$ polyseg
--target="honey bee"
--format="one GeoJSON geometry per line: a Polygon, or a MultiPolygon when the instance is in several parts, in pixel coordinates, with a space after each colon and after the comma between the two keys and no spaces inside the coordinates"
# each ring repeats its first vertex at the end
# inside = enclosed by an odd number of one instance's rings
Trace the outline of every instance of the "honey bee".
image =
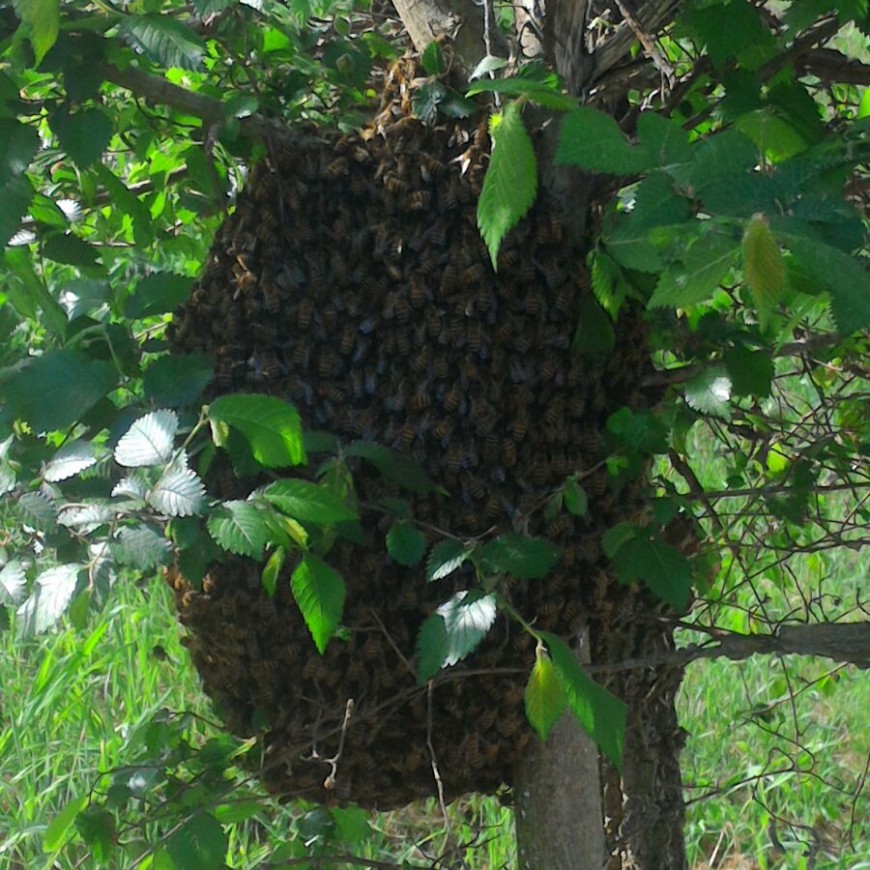
{"type": "Polygon", "coordinates": [[[319,656],[311,655],[307,660],[302,670],[302,677],[305,679],[316,679],[319,675],[321,668],[321,664],[319,656]]]}
{"type": "Polygon", "coordinates": [[[296,322],[299,329],[306,331],[310,328],[314,310],[313,302],[308,298],[304,297],[299,300],[296,315],[296,322]]]}
{"type": "Polygon", "coordinates": [[[274,283],[266,281],[261,284],[261,290],[266,308],[270,314],[277,316],[282,311],[282,302],[279,288],[274,283]]]}
{"type": "Polygon", "coordinates": [[[324,173],[331,179],[336,179],[348,173],[349,169],[349,161],[347,156],[340,156],[328,164],[324,173]]]}
{"type": "Polygon", "coordinates": [[[385,172],[382,178],[382,182],[389,193],[396,195],[403,193],[405,189],[405,183],[399,175],[393,172],[385,172]]]}
{"type": "Polygon", "coordinates": [[[419,309],[425,303],[426,295],[424,285],[417,276],[413,276],[410,281],[408,293],[408,297],[411,305],[415,308],[419,309]]]}
{"type": "Polygon", "coordinates": [[[517,463],[517,443],[511,439],[505,439],[502,445],[502,461],[506,468],[511,468],[517,463]]]}
{"type": "Polygon", "coordinates": [[[548,357],[541,367],[541,377],[543,381],[550,381],[555,378],[559,367],[558,360],[553,357],[548,357]]]}
{"type": "Polygon", "coordinates": [[[414,393],[409,402],[409,405],[412,411],[421,411],[431,406],[432,402],[432,395],[428,388],[422,387],[414,393]]]}
{"type": "Polygon", "coordinates": [[[449,182],[442,183],[439,187],[438,193],[441,209],[445,211],[452,211],[458,206],[458,197],[454,185],[449,182]]]}
{"type": "Polygon", "coordinates": [[[536,288],[530,288],[525,299],[525,310],[527,314],[533,317],[537,317],[541,312],[544,305],[543,295],[536,288]]]}
{"type": "Polygon", "coordinates": [[[346,394],[344,390],[335,384],[327,384],[320,387],[319,392],[324,399],[337,405],[343,405],[346,398],[346,394]]]}
{"type": "Polygon", "coordinates": [[[424,181],[428,181],[440,177],[445,168],[444,164],[439,160],[423,151],[421,151],[418,156],[421,175],[424,181]]]}
{"type": "Polygon", "coordinates": [[[416,430],[413,424],[407,422],[401,429],[395,443],[394,441],[396,447],[404,450],[410,449],[416,437],[416,430]]]}
{"type": "Polygon", "coordinates": [[[301,370],[305,370],[309,367],[311,350],[309,344],[300,342],[295,348],[292,357],[292,361],[294,368],[301,370]]]}
{"type": "Polygon", "coordinates": [[[524,415],[519,417],[515,418],[511,426],[511,433],[512,439],[516,442],[522,441],[526,436],[528,429],[528,420],[524,415]]]}
{"type": "Polygon", "coordinates": [[[347,324],[342,330],[338,345],[339,353],[344,356],[350,354],[354,347],[356,337],[354,328],[347,324]]]}
{"type": "Polygon", "coordinates": [[[485,274],[485,267],[480,263],[475,263],[465,269],[461,274],[460,279],[462,284],[467,287],[481,280],[485,274]]]}
{"type": "Polygon", "coordinates": [[[432,196],[430,191],[426,190],[419,190],[412,192],[409,198],[409,206],[412,211],[424,211],[430,208],[432,196]]]}
{"type": "Polygon", "coordinates": [[[447,240],[448,226],[446,219],[442,218],[438,218],[433,225],[430,238],[431,245],[437,248],[444,248],[447,240]]]}
{"type": "Polygon", "coordinates": [[[448,442],[453,430],[455,427],[455,421],[449,418],[443,418],[433,426],[432,432],[435,438],[437,438],[444,446],[448,442]]]}
{"type": "Polygon", "coordinates": [[[411,350],[411,345],[409,335],[407,330],[403,329],[395,333],[396,345],[399,353],[403,356],[407,356],[411,350]]]}
{"type": "Polygon", "coordinates": [[[473,321],[468,324],[466,332],[467,342],[468,349],[473,353],[477,353],[480,351],[482,342],[482,330],[480,325],[477,321],[473,321]]]}
{"type": "Polygon", "coordinates": [[[442,402],[443,409],[451,414],[456,411],[459,406],[462,396],[461,391],[455,386],[446,393],[442,402]]]}
{"type": "Polygon", "coordinates": [[[424,346],[423,349],[412,356],[410,365],[412,372],[419,375],[426,371],[430,360],[431,352],[428,346],[424,346]]]}
{"type": "Polygon", "coordinates": [[[337,374],[341,366],[339,358],[333,352],[323,352],[318,361],[318,374],[321,379],[331,378],[337,374]]]}
{"type": "MultiPolygon", "coordinates": [[[[447,358],[443,355],[436,355],[434,362],[434,375],[436,379],[442,380],[447,378],[449,373],[448,362],[447,358]]],[[[440,341],[440,337],[441,333],[439,333],[439,343],[440,341]]]]}
{"type": "Polygon", "coordinates": [[[487,497],[488,489],[484,481],[479,477],[470,473],[464,473],[460,475],[460,481],[472,498],[479,501],[487,497]]]}
{"type": "Polygon", "coordinates": [[[568,283],[562,283],[556,293],[554,301],[554,306],[556,310],[562,313],[567,312],[570,308],[574,293],[573,289],[568,283]]]}

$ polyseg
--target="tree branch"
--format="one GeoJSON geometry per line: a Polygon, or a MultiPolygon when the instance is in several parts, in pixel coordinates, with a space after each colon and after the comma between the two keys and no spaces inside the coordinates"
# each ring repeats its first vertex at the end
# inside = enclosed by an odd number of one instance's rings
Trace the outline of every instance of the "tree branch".
{"type": "MultiPolygon", "coordinates": [[[[151,103],[166,106],[177,111],[200,119],[205,127],[220,127],[228,121],[224,104],[220,101],[202,94],[189,91],[158,76],[147,73],[132,65],[122,70],[108,63],[101,63],[98,69],[104,80],[127,90],[151,103]]],[[[282,123],[258,114],[253,115],[238,120],[241,134],[248,139],[288,145],[300,148],[322,145],[324,140],[312,135],[292,130],[282,123]]]]}

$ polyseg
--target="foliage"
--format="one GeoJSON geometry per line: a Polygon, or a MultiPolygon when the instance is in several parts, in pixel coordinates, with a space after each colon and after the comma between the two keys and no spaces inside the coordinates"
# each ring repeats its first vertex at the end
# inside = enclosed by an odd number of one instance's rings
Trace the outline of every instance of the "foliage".
{"type": "MultiPolygon", "coordinates": [[[[543,739],[568,708],[618,766],[626,710],[583,671],[562,639],[537,632],[509,605],[511,583],[543,582],[561,555],[549,541],[504,533],[472,541],[430,537],[396,501],[365,507],[355,504],[352,468],[361,459],[413,494],[438,489],[420,467],[368,441],[311,449],[293,406],[264,395],[225,396],[201,405],[211,374],[208,360],[167,357],[166,327],[172,311],[186,296],[233,191],[282,125],[354,125],[373,104],[372,68],[397,50],[348,2],[262,5],[220,0],[131,4],[17,0],[0,8],[0,235],[5,246],[0,324],[8,338],[0,352],[0,514],[3,524],[0,614],[24,639],[50,630],[66,616],[80,630],[113,599],[119,576],[156,570],[175,558],[193,580],[223,551],[264,561],[263,585],[270,594],[287,581],[320,652],[340,628],[346,586],[327,560],[336,536],[353,537],[363,508],[391,517],[384,548],[399,565],[425,564],[430,583],[465,570],[469,587],[445,600],[420,628],[416,666],[421,684],[472,653],[502,611],[537,639],[538,651],[524,696],[528,718],[543,739]],[[202,480],[217,461],[256,481],[242,499],[211,499],[202,480]],[[264,470],[305,466],[303,475],[269,482],[264,470]]],[[[534,63],[498,79],[502,64],[486,57],[464,99],[442,82],[448,67],[438,47],[426,52],[418,114],[460,116],[489,93],[506,100],[490,120],[494,147],[478,209],[478,225],[495,264],[500,243],[534,203],[541,169],[530,132],[530,105],[563,114],[555,162],[606,176],[610,192],[588,259],[598,308],[578,326],[575,346],[605,353],[620,311],[629,304],[648,309],[663,396],[651,410],[622,409],[607,421],[607,466],[616,489],[656,458],[649,516],[613,527],[602,542],[622,583],[642,583],[676,609],[701,596],[696,625],[710,633],[738,585],[763,573],[780,586],[797,585],[787,565],[792,554],[864,544],[870,427],[866,397],[870,287],[861,188],[868,178],[867,100],[854,85],[794,74],[789,52],[804,37],[868,26],[866,3],[790,3],[774,21],[753,3],[688,2],[661,43],[678,88],[635,102],[625,120],[564,93],[558,78],[534,63]],[[670,538],[679,520],[704,529],[708,547],[689,559],[670,538]],[[768,558],[750,565],[762,541],[768,558]],[[718,560],[722,569],[714,585],[707,576],[718,560]]],[[[228,852],[225,822],[245,817],[245,806],[217,805],[203,795],[224,786],[244,746],[220,737],[195,748],[188,737],[191,719],[167,712],[139,724],[127,767],[89,800],[76,794],[44,833],[50,853],[77,836],[102,860],[119,842],[116,813],[136,803],[185,816],[150,854],[151,866],[215,867],[228,852]]],[[[548,500],[544,510],[583,516],[592,508],[579,476],[573,474],[548,500]]],[[[311,813],[308,833],[353,829],[350,816],[311,813]]],[[[772,624],[761,607],[751,620],[772,624]]]]}

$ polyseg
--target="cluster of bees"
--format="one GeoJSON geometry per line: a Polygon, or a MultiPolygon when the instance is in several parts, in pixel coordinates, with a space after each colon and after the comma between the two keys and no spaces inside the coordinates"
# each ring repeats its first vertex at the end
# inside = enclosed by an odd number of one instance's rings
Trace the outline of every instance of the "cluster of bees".
{"type": "MultiPolygon", "coordinates": [[[[411,515],[434,544],[441,530],[468,540],[495,530],[550,536],[564,547],[564,557],[547,581],[506,582],[506,595],[536,627],[569,635],[613,588],[599,546],[600,534],[639,499],[634,487],[612,492],[603,465],[603,423],[614,408],[637,402],[642,370],[648,363],[643,324],[627,316],[617,327],[617,346],[608,357],[591,358],[571,351],[583,297],[591,292],[581,254],[543,201],[505,240],[495,273],[477,227],[476,210],[490,147],[480,119],[426,126],[408,114],[412,72],[398,68],[388,80],[382,110],[368,129],[324,140],[322,146],[273,154],[253,169],[247,187],[217,237],[203,276],[174,321],[175,351],[207,350],[215,360],[214,392],[266,392],[294,403],[308,428],[329,431],[344,440],[371,440],[411,455],[449,495],[414,496],[411,515]],[[549,497],[572,473],[581,473],[591,504],[588,518],[543,511],[549,497]]],[[[425,687],[417,686],[415,644],[420,623],[442,602],[474,581],[465,571],[428,585],[422,572],[392,563],[383,542],[390,519],[374,510],[364,514],[364,544],[337,543],[327,557],[348,583],[343,636],[332,640],[324,656],[318,655],[285,582],[271,599],[260,589],[259,567],[236,560],[215,567],[199,592],[175,577],[180,616],[190,633],[187,643],[206,687],[237,734],[264,733],[263,780],[276,793],[390,808],[436,793],[435,765],[448,799],[470,791],[494,791],[504,782],[531,735],[523,713],[523,688],[535,655],[533,639],[501,616],[478,652],[425,687]]],[[[362,465],[353,471],[361,505],[405,492],[362,465]]],[[[214,478],[213,495],[234,496],[234,481],[214,478]]]]}

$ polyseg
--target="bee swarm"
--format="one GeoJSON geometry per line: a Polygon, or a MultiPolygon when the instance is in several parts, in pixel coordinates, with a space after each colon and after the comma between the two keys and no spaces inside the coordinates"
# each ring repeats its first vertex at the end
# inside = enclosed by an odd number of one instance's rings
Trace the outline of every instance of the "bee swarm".
{"type": "MultiPolygon", "coordinates": [[[[561,563],[545,581],[506,581],[512,604],[537,628],[571,635],[584,611],[594,626],[604,598],[618,601],[622,591],[606,574],[598,538],[639,498],[633,487],[613,495],[602,462],[602,424],[615,408],[636,403],[641,372],[648,363],[643,326],[629,317],[617,326],[616,349],[607,357],[580,357],[570,350],[582,299],[590,290],[581,252],[567,246],[559,223],[541,203],[506,239],[495,274],[475,222],[488,152],[485,127],[458,121],[428,127],[409,116],[407,86],[394,76],[375,124],[360,133],[336,137],[318,149],[275,155],[259,164],[215,241],[205,272],[174,325],[173,344],[178,353],[205,349],[216,361],[214,392],[266,392],[295,403],[307,428],[329,431],[345,441],[366,439],[409,453],[450,496],[413,496],[413,518],[435,543],[438,528],[468,539],[493,529],[550,536],[565,548],[561,563]],[[542,516],[545,499],[574,472],[581,472],[590,501],[590,517],[542,516]]],[[[415,644],[419,625],[441,603],[474,580],[463,571],[427,585],[422,570],[400,567],[387,556],[383,538],[391,521],[383,513],[363,512],[364,544],[337,543],[326,558],[347,582],[346,639],[334,638],[320,657],[283,579],[273,599],[261,589],[258,566],[235,559],[213,569],[198,592],[176,577],[177,603],[195,665],[234,733],[250,735],[265,727],[262,778],[277,794],[390,808],[436,793],[435,765],[448,800],[470,791],[490,792],[511,779],[511,767],[531,737],[523,712],[523,691],[535,653],[533,639],[501,615],[479,650],[423,688],[417,686],[415,644]]],[[[405,493],[362,465],[353,469],[360,505],[405,493]]],[[[210,484],[218,497],[239,495],[216,471],[210,484]]]]}

